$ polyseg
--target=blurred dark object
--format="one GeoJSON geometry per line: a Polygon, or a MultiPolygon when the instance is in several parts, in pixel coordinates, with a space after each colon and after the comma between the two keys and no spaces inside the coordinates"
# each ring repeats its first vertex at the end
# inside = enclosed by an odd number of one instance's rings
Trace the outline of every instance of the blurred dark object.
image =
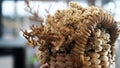
{"type": "Polygon", "coordinates": [[[102,0],[102,5],[104,5],[114,0],[102,0]]]}
{"type": "Polygon", "coordinates": [[[95,5],[95,1],[97,0],[87,0],[89,5],[90,6],[95,5]]]}
{"type": "Polygon", "coordinates": [[[25,48],[20,47],[22,48],[15,48],[17,47],[12,48],[2,47],[0,49],[0,56],[5,56],[12,55],[14,59],[14,64],[13,62],[14,66],[12,67],[17,68],[25,68],[25,48]]]}
{"type": "Polygon", "coordinates": [[[3,30],[2,17],[2,0],[0,0],[0,37],[1,39],[3,34],[3,30]]]}

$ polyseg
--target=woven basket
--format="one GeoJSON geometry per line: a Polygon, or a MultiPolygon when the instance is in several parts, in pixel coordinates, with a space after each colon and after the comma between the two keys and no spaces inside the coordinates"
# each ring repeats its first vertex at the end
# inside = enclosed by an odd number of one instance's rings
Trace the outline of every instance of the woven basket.
{"type": "MultiPolygon", "coordinates": [[[[115,41],[118,36],[117,32],[116,23],[113,19],[109,14],[103,14],[103,16],[100,15],[102,14],[95,14],[88,17],[88,22],[85,21],[84,29],[83,32],[82,36],[78,36],[78,40],[75,41],[75,44],[70,53],[65,53],[57,52],[59,53],[50,54],[48,58],[49,58],[48,60],[49,68],[115,68],[115,50],[114,45],[115,41]],[[92,29],[98,26],[96,25],[99,24],[100,24],[108,30],[109,30],[110,35],[111,39],[110,37],[111,42],[109,44],[107,41],[106,45],[107,44],[111,45],[110,46],[109,50],[104,51],[104,46],[102,46],[102,50],[101,50],[97,52],[93,50],[87,50],[87,46],[88,48],[90,44],[89,43],[92,42],[93,42],[93,40],[88,43],[88,42],[89,38],[90,36],[91,38],[91,34],[95,32],[92,32],[92,29]]],[[[96,39],[100,39],[98,38],[96,37],[96,39]]]]}
{"type": "MultiPolygon", "coordinates": [[[[110,15],[105,13],[101,14],[103,13],[96,13],[98,14],[94,14],[89,16],[88,17],[85,22],[86,25],[84,26],[85,29],[83,31],[83,35],[78,38],[79,39],[81,40],[76,40],[76,44],[73,48],[73,53],[77,54],[82,55],[84,56],[83,61],[83,65],[80,67],[75,67],[78,68],[115,68],[115,51],[114,44],[118,36],[117,30],[118,31],[116,23],[110,15]],[[110,38],[111,42],[107,42],[103,44],[99,43],[101,42],[99,41],[103,39],[103,37],[99,38],[101,37],[97,37],[97,36],[98,35],[100,35],[96,33],[97,35],[95,36],[94,37],[93,39],[93,37],[92,35],[91,37],[92,34],[95,35],[95,29],[97,28],[97,29],[100,27],[96,27],[98,26],[100,25],[104,28],[106,29],[106,33],[108,31],[110,35],[110,38]],[[93,48],[89,49],[92,45],[93,48]],[[92,40],[88,39],[92,37],[92,40]],[[82,47],[82,45],[85,45],[85,47],[82,47]],[[94,29],[93,33],[92,30],[92,29],[94,29]],[[96,42],[96,43],[93,42],[97,41],[96,42]],[[95,39],[94,41],[94,38],[96,38],[95,39]],[[77,43],[78,41],[78,45],[77,43]],[[98,45],[97,43],[98,41],[98,45]],[[85,27],[86,26],[86,29],[85,27]],[[85,42],[87,43],[84,43],[85,42]],[[96,45],[98,46],[95,46],[96,45]],[[101,45],[103,46],[100,46],[101,45]],[[108,45],[110,46],[107,46],[108,45]]],[[[78,58],[77,60],[79,60],[78,58]]],[[[81,65],[80,63],[79,65],[81,65]]]]}
{"type": "Polygon", "coordinates": [[[113,18],[110,14],[108,14],[101,9],[99,8],[93,7],[87,8],[87,9],[80,6],[76,5],[76,3],[72,3],[70,4],[71,8],[70,9],[56,12],[55,16],[50,16],[49,14],[46,20],[49,26],[52,26],[51,30],[48,29],[51,27],[37,27],[31,26],[32,32],[29,33],[25,31],[22,32],[24,33],[23,35],[28,41],[29,42],[33,44],[31,45],[38,45],[39,50],[37,54],[37,56],[39,60],[41,65],[43,65],[46,63],[48,63],[48,68],[115,68],[115,42],[117,39],[119,34],[118,33],[119,30],[118,29],[116,21],[113,18]],[[37,36],[39,40],[37,40],[37,41],[32,38],[35,36],[37,36]],[[69,38],[66,42],[66,37],[69,38]],[[52,31],[55,33],[48,33],[52,31]],[[58,22],[58,24],[56,24],[56,22],[57,20],[58,22]],[[73,16],[68,16],[71,14],[73,16]],[[57,40],[57,44],[56,42],[53,42],[57,40]],[[58,39],[62,39],[63,40],[58,40],[58,39]],[[72,26],[71,24],[70,22],[72,22],[72,26]],[[58,31],[58,35],[57,33],[56,31],[58,31]],[[60,23],[59,22],[62,22],[62,24],[60,23]],[[65,26],[62,25],[64,24],[65,26]],[[68,28],[65,27],[67,26],[68,28]],[[45,30],[46,29],[47,29],[49,30],[45,30]],[[77,22],[77,26],[76,24],[77,22]]]}

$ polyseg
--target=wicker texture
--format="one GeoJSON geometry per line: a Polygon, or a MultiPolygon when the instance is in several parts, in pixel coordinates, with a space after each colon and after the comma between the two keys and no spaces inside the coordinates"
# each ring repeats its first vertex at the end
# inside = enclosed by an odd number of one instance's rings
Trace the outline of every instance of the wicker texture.
{"type": "Polygon", "coordinates": [[[71,55],[69,54],[56,54],[56,56],[50,56],[50,61],[48,62],[50,66],[50,68],[68,68],[66,67],[70,68],[73,68],[73,64],[72,60],[73,62],[71,55]]]}

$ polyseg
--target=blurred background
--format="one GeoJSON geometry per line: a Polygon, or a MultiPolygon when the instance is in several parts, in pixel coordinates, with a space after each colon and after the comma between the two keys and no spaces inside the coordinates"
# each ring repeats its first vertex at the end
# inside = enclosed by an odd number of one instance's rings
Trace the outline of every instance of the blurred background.
{"type": "MultiPolygon", "coordinates": [[[[36,47],[34,50],[32,47],[28,47],[28,45],[26,39],[23,38],[22,33],[20,30],[21,28],[24,29],[28,29],[29,31],[29,26],[32,24],[38,24],[37,22],[29,20],[29,17],[31,14],[25,11],[26,6],[24,0],[0,0],[0,68],[39,68],[39,64],[38,62],[35,54],[37,50],[36,47]]],[[[39,9],[39,15],[44,18],[47,14],[46,15],[45,9],[49,9],[50,8],[49,12],[50,14],[54,14],[57,9],[62,9],[67,8],[70,1],[75,1],[79,3],[83,6],[88,6],[95,5],[101,7],[113,16],[117,22],[120,22],[120,0],[31,0],[30,2],[30,6],[35,9],[33,10],[39,9]]],[[[120,38],[119,38],[116,44],[116,68],[119,68],[120,66],[120,38]]]]}

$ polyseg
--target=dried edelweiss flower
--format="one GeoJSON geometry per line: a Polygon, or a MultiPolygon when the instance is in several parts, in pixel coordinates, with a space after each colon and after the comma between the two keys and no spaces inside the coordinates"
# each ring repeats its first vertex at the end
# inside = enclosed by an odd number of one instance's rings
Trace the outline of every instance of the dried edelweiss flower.
{"type": "Polygon", "coordinates": [[[105,44],[101,46],[103,46],[103,51],[109,51],[111,47],[111,45],[109,44],[105,44]]]}
{"type": "Polygon", "coordinates": [[[95,40],[94,41],[94,45],[99,46],[103,45],[102,44],[102,40],[98,38],[95,40]]]}
{"type": "Polygon", "coordinates": [[[106,29],[103,28],[101,28],[102,26],[99,26],[95,28],[94,32],[93,32],[93,37],[91,37],[89,39],[92,39],[88,41],[89,43],[88,43],[88,47],[86,48],[86,51],[92,50],[93,49],[95,52],[106,51],[109,50],[109,46],[108,46],[110,44],[106,45],[110,41],[110,34],[106,32],[106,29]],[[105,46],[106,45],[106,46],[105,46]]]}
{"type": "Polygon", "coordinates": [[[102,51],[103,47],[101,46],[93,46],[93,50],[94,48],[95,52],[99,52],[102,51]]]}
{"type": "Polygon", "coordinates": [[[94,44],[92,48],[96,51],[94,52],[98,52],[102,51],[102,45],[101,47],[102,43],[102,40],[100,39],[96,39],[94,42],[94,44]]]}
{"type": "Polygon", "coordinates": [[[101,30],[100,29],[96,29],[95,31],[95,35],[96,37],[100,37],[101,33],[101,30]]]}

